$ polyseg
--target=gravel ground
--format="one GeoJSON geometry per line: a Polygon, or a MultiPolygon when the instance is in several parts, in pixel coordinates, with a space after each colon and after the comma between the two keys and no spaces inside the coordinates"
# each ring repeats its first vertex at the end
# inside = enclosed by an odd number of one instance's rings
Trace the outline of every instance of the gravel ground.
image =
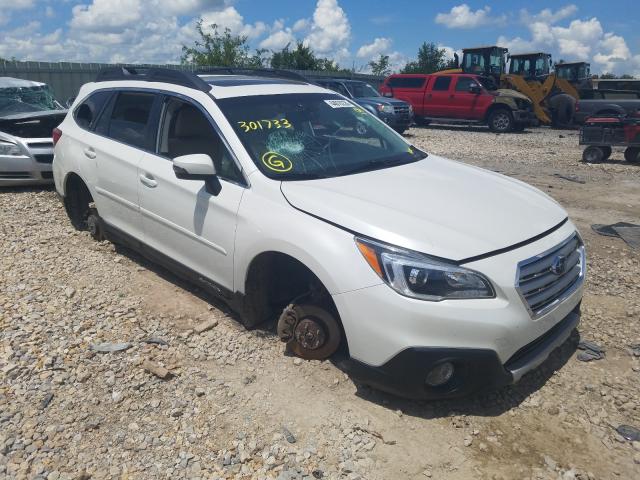
{"type": "Polygon", "coordinates": [[[577,334],[539,369],[526,376],[518,385],[460,400],[428,403],[403,400],[354,384],[334,362],[301,361],[285,355],[270,326],[252,331],[243,330],[226,308],[133,253],[73,230],[52,190],[0,189],[0,478],[95,479],[201,478],[354,479],[465,479],[469,478],[596,479],[640,479],[640,442],[629,442],[614,430],[622,424],[640,427],[640,355],[628,346],[640,343],[640,253],[615,238],[598,236],[590,230],[591,223],[640,222],[640,166],[625,163],[619,151],[606,164],[582,165],[576,133],[535,128],[522,134],[494,135],[481,128],[435,127],[407,131],[408,139],[430,152],[499,171],[536,185],[563,203],[583,233],[589,252],[589,275],[579,335],[604,347],[606,358],[588,363],[576,361],[577,334]],[[124,343],[122,352],[99,353],[105,343],[124,343]]]}

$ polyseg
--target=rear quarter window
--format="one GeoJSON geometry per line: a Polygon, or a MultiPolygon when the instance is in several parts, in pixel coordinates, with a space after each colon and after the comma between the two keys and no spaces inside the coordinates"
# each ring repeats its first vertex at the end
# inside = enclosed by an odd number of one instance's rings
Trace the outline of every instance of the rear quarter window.
{"type": "Polygon", "coordinates": [[[426,77],[392,77],[388,80],[387,85],[393,88],[410,88],[419,89],[423,87],[426,81],[426,77]]]}
{"type": "Polygon", "coordinates": [[[92,94],[79,105],[74,111],[74,117],[77,124],[84,129],[92,129],[95,125],[105,105],[112,94],[112,92],[106,91],[99,91],[92,94]]]}

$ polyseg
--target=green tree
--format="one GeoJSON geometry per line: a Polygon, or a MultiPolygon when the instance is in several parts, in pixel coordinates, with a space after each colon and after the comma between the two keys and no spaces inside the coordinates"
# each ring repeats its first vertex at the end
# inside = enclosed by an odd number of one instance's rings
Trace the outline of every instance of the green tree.
{"type": "Polygon", "coordinates": [[[624,74],[619,77],[621,79],[633,79],[636,78],[632,75],[628,74],[624,74]]]}
{"type": "Polygon", "coordinates": [[[402,73],[423,73],[427,74],[432,73],[446,69],[448,64],[446,57],[446,49],[438,48],[436,44],[424,42],[420,48],[419,48],[417,60],[407,63],[405,67],[402,69],[402,73]]]}
{"type": "Polygon", "coordinates": [[[615,79],[617,78],[615,74],[607,72],[601,74],[599,78],[602,79],[615,79]]]}
{"type": "Polygon", "coordinates": [[[205,66],[237,67],[246,68],[258,68],[264,66],[266,50],[257,50],[252,56],[248,42],[248,36],[232,35],[229,29],[225,28],[223,34],[219,33],[217,24],[209,25],[210,31],[206,31],[201,18],[195,27],[199,36],[192,46],[182,45],[181,63],[186,64],[205,66]]]}
{"type": "Polygon", "coordinates": [[[330,71],[340,71],[339,66],[332,60],[325,58],[317,57],[311,48],[298,41],[295,48],[292,49],[290,43],[281,50],[273,53],[270,62],[271,68],[301,70],[330,71]]]}
{"type": "Polygon", "coordinates": [[[389,55],[380,54],[378,60],[373,60],[368,63],[369,66],[373,75],[382,76],[388,76],[391,72],[389,55]]]}

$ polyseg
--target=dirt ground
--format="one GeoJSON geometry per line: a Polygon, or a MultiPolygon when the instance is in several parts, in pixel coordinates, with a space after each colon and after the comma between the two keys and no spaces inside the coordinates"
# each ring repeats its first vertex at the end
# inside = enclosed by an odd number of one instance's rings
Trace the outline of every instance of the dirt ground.
{"type": "Polygon", "coordinates": [[[583,165],[576,132],[535,128],[520,134],[495,135],[482,128],[435,127],[410,129],[405,137],[428,152],[501,172],[537,186],[560,202],[580,229],[588,250],[588,277],[581,324],[574,338],[554,353],[546,363],[513,386],[454,401],[418,402],[400,399],[353,383],[336,362],[302,361],[286,355],[271,326],[247,332],[222,305],[131,252],[73,230],[53,190],[0,188],[0,478],[89,479],[208,478],[347,479],[629,479],[640,478],[640,443],[627,441],[614,430],[620,425],[640,426],[640,359],[629,346],[640,342],[640,250],[633,250],[620,239],[595,235],[591,223],[640,222],[640,165],[627,164],[619,151],[606,163],[583,165]],[[576,360],[577,335],[605,348],[606,358],[587,363],[576,360]],[[89,347],[103,342],[130,342],[126,351],[98,354],[89,347]],[[147,359],[171,372],[162,380],[142,368],[147,359]]]}

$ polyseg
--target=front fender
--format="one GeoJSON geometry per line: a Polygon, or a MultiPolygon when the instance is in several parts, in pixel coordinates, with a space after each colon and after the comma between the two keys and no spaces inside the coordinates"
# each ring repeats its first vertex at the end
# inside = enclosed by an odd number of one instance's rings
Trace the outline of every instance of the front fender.
{"type": "Polygon", "coordinates": [[[301,262],[315,274],[332,295],[372,286],[382,282],[361,256],[354,241],[354,234],[296,209],[288,203],[280,191],[279,183],[269,180],[268,183],[256,182],[245,193],[239,208],[234,259],[234,290],[244,295],[248,271],[252,261],[259,255],[266,252],[279,252],[290,256],[301,262]]]}

